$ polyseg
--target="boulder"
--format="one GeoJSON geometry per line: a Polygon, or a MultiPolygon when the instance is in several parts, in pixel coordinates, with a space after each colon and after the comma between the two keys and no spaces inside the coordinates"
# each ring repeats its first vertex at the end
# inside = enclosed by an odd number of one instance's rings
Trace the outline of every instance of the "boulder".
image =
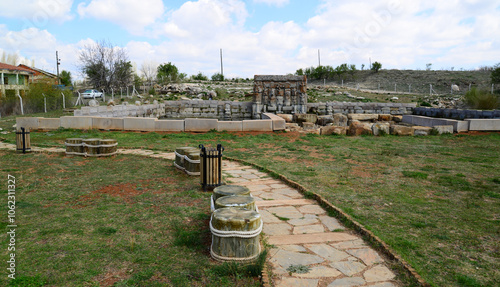
{"type": "Polygon", "coordinates": [[[334,114],[333,117],[333,124],[334,126],[347,127],[348,117],[342,114],[334,114]]]}
{"type": "Polygon", "coordinates": [[[378,117],[378,121],[387,121],[385,122],[391,121],[393,120],[393,116],[389,114],[379,114],[378,117]]]}
{"type": "Polygon", "coordinates": [[[286,121],[284,122],[291,123],[293,122],[293,115],[291,114],[278,114],[276,115],[284,119],[286,121]]]}
{"type": "Polygon", "coordinates": [[[346,135],[347,133],[347,127],[335,126],[325,126],[320,128],[320,134],[323,135],[346,135]]]}
{"type": "Polygon", "coordinates": [[[407,136],[412,136],[414,133],[414,129],[413,127],[398,125],[392,125],[390,129],[392,135],[407,136]]]}
{"type": "Polygon", "coordinates": [[[414,126],[414,136],[426,136],[430,135],[432,128],[430,127],[418,126],[414,126]]]}
{"type": "Polygon", "coordinates": [[[317,122],[316,123],[321,126],[325,126],[333,123],[333,115],[321,115],[323,116],[318,116],[317,122]]]}
{"type": "Polygon", "coordinates": [[[315,114],[294,114],[295,122],[299,123],[299,124],[303,122],[316,123],[318,116],[315,114]]]}
{"type": "Polygon", "coordinates": [[[367,135],[371,135],[373,134],[372,129],[372,125],[374,124],[362,122],[355,120],[353,121],[352,121],[349,127],[349,131],[348,134],[352,136],[367,135]]]}
{"type": "Polygon", "coordinates": [[[401,115],[397,115],[393,116],[392,120],[397,123],[400,122],[402,122],[403,116],[401,115]]]}
{"type": "Polygon", "coordinates": [[[390,132],[390,124],[385,122],[378,122],[374,124],[373,123],[372,129],[373,135],[378,136],[384,135],[388,135],[390,132]]]}
{"type": "Polygon", "coordinates": [[[374,121],[378,120],[379,117],[378,114],[348,114],[348,119],[353,121],[357,120],[358,121],[374,121]]]}
{"type": "Polygon", "coordinates": [[[315,125],[314,123],[306,122],[302,122],[301,125],[304,130],[310,130],[315,129],[315,125]]]}

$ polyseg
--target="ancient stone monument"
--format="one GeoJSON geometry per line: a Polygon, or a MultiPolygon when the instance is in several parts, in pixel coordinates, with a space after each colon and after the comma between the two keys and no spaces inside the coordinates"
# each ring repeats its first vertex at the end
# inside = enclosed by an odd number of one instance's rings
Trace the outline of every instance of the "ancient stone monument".
{"type": "Polygon", "coordinates": [[[279,113],[285,113],[289,114],[294,113],[307,113],[307,80],[306,76],[283,75],[254,75],[254,94],[252,110],[253,118],[260,118],[262,113],[268,112],[279,113]]]}

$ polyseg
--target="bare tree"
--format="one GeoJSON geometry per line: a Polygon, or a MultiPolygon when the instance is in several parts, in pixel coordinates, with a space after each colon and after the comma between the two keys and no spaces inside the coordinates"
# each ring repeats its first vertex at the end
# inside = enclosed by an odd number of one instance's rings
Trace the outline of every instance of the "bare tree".
{"type": "Polygon", "coordinates": [[[141,66],[141,72],[146,81],[149,83],[156,79],[157,75],[157,69],[158,65],[155,61],[151,60],[147,60],[143,62],[141,66]]]}
{"type": "Polygon", "coordinates": [[[108,42],[102,41],[94,44],[85,46],[80,53],[79,58],[80,64],[80,68],[83,74],[87,76],[89,83],[96,88],[108,90],[111,88],[117,88],[129,85],[133,79],[132,65],[124,49],[114,46],[108,42]]]}

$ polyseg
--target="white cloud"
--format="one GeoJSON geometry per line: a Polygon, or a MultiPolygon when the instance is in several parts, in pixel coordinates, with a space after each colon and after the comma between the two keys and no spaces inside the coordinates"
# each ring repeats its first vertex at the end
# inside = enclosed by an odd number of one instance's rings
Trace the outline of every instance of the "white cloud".
{"type": "Polygon", "coordinates": [[[143,32],[144,28],[154,23],[161,18],[164,12],[164,6],[162,0],[143,0],[139,1],[135,0],[93,0],[86,5],[85,3],[80,3],[77,8],[78,14],[82,17],[90,17],[102,20],[106,20],[116,24],[124,28],[132,34],[138,34],[143,32]]]}
{"type": "Polygon", "coordinates": [[[252,0],[256,3],[261,3],[266,4],[271,6],[282,7],[288,4],[289,4],[289,0],[252,0]]]}
{"type": "Polygon", "coordinates": [[[17,0],[2,0],[0,3],[0,17],[13,18],[20,18],[24,19],[27,25],[33,26],[40,28],[46,25],[48,21],[52,21],[63,22],[71,19],[70,11],[74,0],[25,0],[21,1],[17,0]]]}

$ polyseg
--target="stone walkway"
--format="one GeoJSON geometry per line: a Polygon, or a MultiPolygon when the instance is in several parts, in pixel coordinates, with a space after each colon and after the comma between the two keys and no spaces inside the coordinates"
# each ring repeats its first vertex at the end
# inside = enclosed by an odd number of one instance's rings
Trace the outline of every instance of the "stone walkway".
{"type": "MultiPolygon", "coordinates": [[[[252,167],[229,161],[223,161],[223,174],[225,182],[248,187],[255,198],[264,223],[263,231],[270,246],[269,262],[273,275],[270,279],[276,287],[311,286],[361,286],[384,287],[400,286],[384,260],[376,251],[365,244],[361,237],[348,230],[334,218],[327,215],[325,211],[313,200],[306,199],[296,190],[286,185],[280,180],[274,179],[252,167]],[[308,273],[294,272],[308,268],[308,273]]],[[[174,153],[164,153],[147,150],[127,149],[119,149],[119,153],[140,155],[171,160],[175,158],[174,153]]],[[[65,152],[63,148],[42,148],[32,147],[32,151],[59,152],[65,152]]],[[[0,149],[15,149],[15,145],[0,142],[0,149]]]]}
{"type": "Polygon", "coordinates": [[[387,266],[382,257],[374,250],[366,245],[360,237],[349,231],[334,218],[327,215],[325,210],[320,207],[316,201],[306,199],[296,190],[286,185],[280,180],[270,178],[266,173],[261,172],[250,166],[243,166],[236,162],[225,161],[223,168],[224,180],[229,183],[248,187],[254,197],[264,222],[263,231],[267,238],[267,243],[272,246],[270,253],[270,264],[272,269],[274,285],[279,287],[304,286],[363,286],[384,287],[399,286],[398,282],[394,280],[395,275],[387,266]],[[303,266],[309,267],[309,272],[303,274],[290,272],[293,267],[297,268],[303,266]]]}

